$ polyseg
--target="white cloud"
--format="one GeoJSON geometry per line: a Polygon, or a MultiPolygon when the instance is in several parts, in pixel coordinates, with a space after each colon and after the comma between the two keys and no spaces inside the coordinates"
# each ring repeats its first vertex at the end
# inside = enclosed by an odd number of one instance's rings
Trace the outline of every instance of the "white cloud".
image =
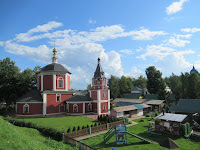
{"type": "Polygon", "coordinates": [[[129,54],[133,54],[133,51],[129,49],[125,49],[118,51],[121,53],[129,54]]]}
{"type": "Polygon", "coordinates": [[[183,32],[188,32],[192,33],[199,32],[200,30],[200,28],[184,28],[180,30],[183,32]]]}
{"type": "Polygon", "coordinates": [[[174,2],[169,6],[166,8],[166,11],[168,15],[170,15],[178,12],[182,10],[183,8],[182,9],[183,3],[184,3],[188,1],[189,0],[181,0],[177,2],[174,2]]]}
{"type": "Polygon", "coordinates": [[[89,19],[88,23],[92,24],[96,24],[96,20],[89,19]]]}
{"type": "Polygon", "coordinates": [[[170,41],[168,42],[176,47],[184,47],[185,45],[190,43],[191,42],[187,40],[183,40],[174,38],[170,38],[169,40],[170,41]]]}
{"type": "Polygon", "coordinates": [[[182,35],[178,34],[174,34],[175,37],[180,38],[184,38],[188,39],[191,38],[192,34],[188,34],[182,35]]]}
{"type": "Polygon", "coordinates": [[[141,75],[143,75],[144,77],[145,73],[140,70],[135,66],[132,66],[130,73],[124,75],[127,77],[136,78],[137,78],[141,75]]]}
{"type": "Polygon", "coordinates": [[[4,46],[4,42],[2,41],[0,41],[0,46],[4,46]]]}
{"type": "Polygon", "coordinates": [[[135,51],[137,52],[141,52],[143,48],[141,47],[140,47],[135,51]]]}

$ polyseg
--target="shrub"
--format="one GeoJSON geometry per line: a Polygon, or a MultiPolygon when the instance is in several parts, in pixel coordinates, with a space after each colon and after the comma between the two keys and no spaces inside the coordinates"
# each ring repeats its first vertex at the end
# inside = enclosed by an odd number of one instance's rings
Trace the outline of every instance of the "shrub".
{"type": "Polygon", "coordinates": [[[97,123],[95,122],[94,126],[97,126],[97,123]]]}
{"type": "Polygon", "coordinates": [[[76,131],[76,128],[74,126],[72,131],[76,131]]]}
{"type": "Polygon", "coordinates": [[[151,114],[147,114],[144,116],[148,117],[151,117],[151,114]]]}
{"type": "Polygon", "coordinates": [[[155,116],[158,116],[159,113],[157,112],[159,111],[155,111],[155,116]]]}
{"type": "Polygon", "coordinates": [[[132,124],[132,121],[128,121],[128,124],[132,124]]]}
{"type": "Polygon", "coordinates": [[[82,129],[85,129],[85,126],[82,126],[82,129]]]}
{"type": "Polygon", "coordinates": [[[88,123],[86,127],[89,128],[89,127],[88,123]]]}
{"type": "Polygon", "coordinates": [[[93,125],[90,126],[93,127],[93,125]]]}
{"type": "Polygon", "coordinates": [[[69,127],[67,131],[67,133],[71,132],[71,128],[69,127]]]}
{"type": "Polygon", "coordinates": [[[77,130],[80,130],[80,126],[79,127],[78,125],[77,130]]]}

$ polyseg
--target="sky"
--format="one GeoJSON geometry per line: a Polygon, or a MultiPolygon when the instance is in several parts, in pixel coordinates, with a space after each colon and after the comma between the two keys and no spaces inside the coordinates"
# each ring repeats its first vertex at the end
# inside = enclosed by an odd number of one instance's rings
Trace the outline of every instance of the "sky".
{"type": "Polygon", "coordinates": [[[4,59],[8,57],[19,67],[21,71],[28,68],[32,69],[36,66],[43,67],[52,62],[51,59],[55,40],[55,46],[58,52],[58,62],[66,67],[72,73],[71,78],[71,88],[76,89],[86,89],[87,85],[91,84],[93,75],[97,65],[97,58],[100,57],[102,67],[108,80],[111,74],[118,77],[127,76],[137,78],[141,75],[146,76],[145,69],[150,66],[154,66],[161,71],[163,77],[168,77],[173,74],[179,75],[183,72],[189,72],[194,65],[197,70],[200,71],[200,12],[199,8],[200,4],[200,0],[108,0],[28,0],[0,0],[0,60],[4,59]]]}

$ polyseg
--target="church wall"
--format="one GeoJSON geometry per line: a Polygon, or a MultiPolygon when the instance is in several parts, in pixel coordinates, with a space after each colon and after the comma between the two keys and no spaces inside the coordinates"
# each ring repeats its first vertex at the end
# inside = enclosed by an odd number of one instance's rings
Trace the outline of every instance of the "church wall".
{"type": "Polygon", "coordinates": [[[47,94],[47,114],[54,113],[59,113],[59,105],[63,103],[65,106],[65,100],[73,95],[71,94],[61,94],[61,101],[57,102],[56,99],[56,94],[47,94]]]}
{"type": "Polygon", "coordinates": [[[16,104],[17,106],[17,113],[15,114],[20,115],[33,115],[42,114],[43,112],[42,113],[43,107],[43,103],[18,103],[16,104]],[[23,113],[23,106],[26,104],[30,105],[29,106],[29,113],[23,113]]]}
{"type": "Polygon", "coordinates": [[[92,110],[90,111],[88,111],[88,104],[90,103],[85,103],[85,113],[92,112],[93,112],[93,102],[91,102],[92,106],[92,110]]]}
{"type": "Polygon", "coordinates": [[[51,75],[44,75],[43,78],[43,90],[52,90],[53,88],[53,76],[51,75]]]}
{"type": "Polygon", "coordinates": [[[95,91],[91,90],[91,97],[93,100],[97,100],[97,91],[95,91]]]}
{"type": "Polygon", "coordinates": [[[70,89],[70,75],[68,75],[67,81],[68,79],[67,84],[67,86],[69,87],[67,87],[69,91],[70,89]]]}
{"type": "Polygon", "coordinates": [[[67,113],[76,114],[83,113],[83,104],[81,103],[69,103],[69,112],[67,113]],[[76,104],[78,105],[78,111],[77,112],[73,112],[73,105],[76,104]]]}
{"type": "Polygon", "coordinates": [[[96,113],[97,113],[97,103],[93,103],[93,112],[96,113]]]}
{"type": "Polygon", "coordinates": [[[102,90],[101,93],[101,100],[108,100],[108,90],[102,90]],[[105,97],[103,97],[103,93],[105,93],[105,97]]]}
{"type": "Polygon", "coordinates": [[[56,85],[56,89],[65,89],[65,75],[56,75],[56,85]],[[60,77],[62,77],[64,82],[63,83],[63,88],[58,88],[57,84],[58,86],[58,80],[57,79],[60,77]]]}
{"type": "Polygon", "coordinates": [[[105,102],[101,103],[101,113],[107,113],[108,111],[108,102],[105,102]],[[104,104],[106,107],[106,109],[104,111],[103,108],[104,104]]]}

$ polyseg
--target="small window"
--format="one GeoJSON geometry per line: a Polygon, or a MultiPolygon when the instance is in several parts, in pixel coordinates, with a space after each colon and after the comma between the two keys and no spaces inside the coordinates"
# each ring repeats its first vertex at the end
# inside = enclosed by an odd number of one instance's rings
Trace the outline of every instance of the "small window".
{"type": "Polygon", "coordinates": [[[75,104],[73,106],[73,112],[78,112],[78,106],[79,105],[75,104]]]}
{"type": "Polygon", "coordinates": [[[60,76],[57,80],[57,88],[63,88],[63,78],[61,77],[60,76]]]}
{"type": "Polygon", "coordinates": [[[103,97],[105,97],[105,95],[107,94],[103,93],[103,97]]]}
{"type": "Polygon", "coordinates": [[[100,85],[100,78],[98,78],[97,84],[100,85]]]}
{"type": "Polygon", "coordinates": [[[26,103],[23,107],[23,113],[29,113],[29,105],[27,104],[26,103]]]}
{"type": "Polygon", "coordinates": [[[106,109],[106,105],[103,105],[103,111],[107,110],[106,109]]]}
{"type": "Polygon", "coordinates": [[[90,102],[88,105],[88,111],[92,111],[92,104],[90,102]]]}
{"type": "Polygon", "coordinates": [[[67,102],[67,107],[66,108],[67,110],[65,111],[69,112],[69,104],[67,102]]]}
{"type": "Polygon", "coordinates": [[[59,102],[61,101],[61,94],[56,94],[56,101],[59,102]]]}

